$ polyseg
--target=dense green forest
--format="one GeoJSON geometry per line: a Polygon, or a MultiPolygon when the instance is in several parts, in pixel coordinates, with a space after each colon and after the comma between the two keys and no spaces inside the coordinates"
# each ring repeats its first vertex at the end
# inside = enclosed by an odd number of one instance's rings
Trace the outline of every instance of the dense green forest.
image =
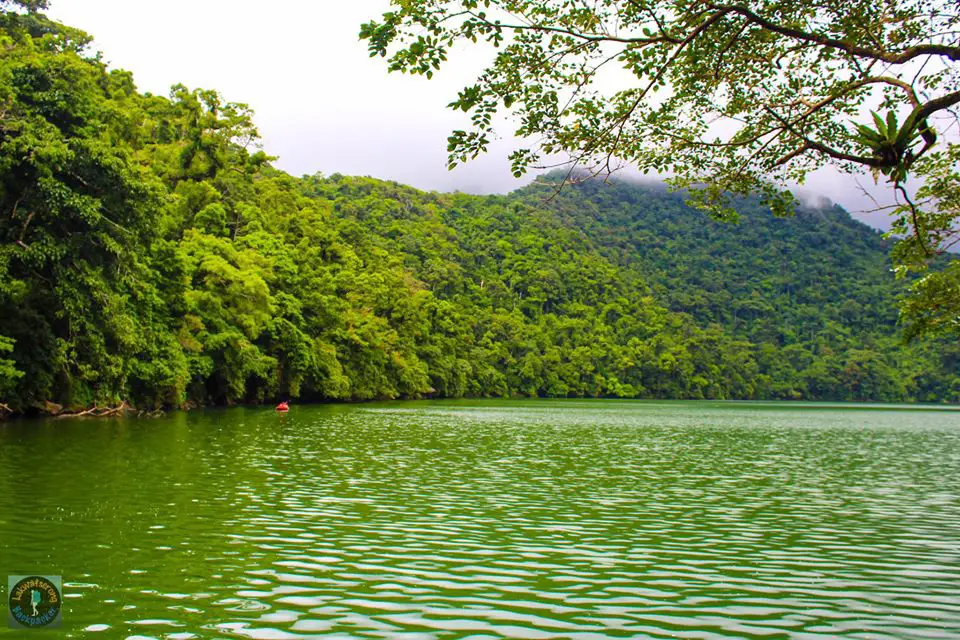
{"type": "Polygon", "coordinates": [[[87,51],[88,36],[35,14],[4,13],[0,19],[0,399],[13,412],[30,412],[56,403],[71,408],[127,404],[146,409],[296,398],[311,400],[447,396],[570,396],[917,401],[960,402],[960,348],[950,340],[903,343],[896,325],[897,284],[889,271],[888,247],[878,234],[837,208],[802,209],[793,218],[775,219],[751,200],[740,203],[741,224],[723,226],[684,206],[682,196],[651,185],[586,183],[560,189],[550,176],[507,196],[424,193],[395,183],[336,175],[296,178],[275,169],[259,150],[251,111],[210,91],[174,87],[169,98],[137,92],[130,73],[108,69],[87,51]]]}

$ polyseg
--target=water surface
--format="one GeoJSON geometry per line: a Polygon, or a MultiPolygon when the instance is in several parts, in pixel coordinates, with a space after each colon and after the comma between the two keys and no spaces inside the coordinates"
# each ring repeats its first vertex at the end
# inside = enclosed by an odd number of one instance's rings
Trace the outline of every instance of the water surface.
{"type": "Polygon", "coordinates": [[[0,574],[63,574],[66,599],[63,632],[73,638],[256,638],[344,637],[405,638],[960,638],[960,412],[738,403],[650,403],[607,401],[467,401],[295,407],[285,417],[265,408],[180,412],[156,419],[24,421],[0,425],[0,574]]]}

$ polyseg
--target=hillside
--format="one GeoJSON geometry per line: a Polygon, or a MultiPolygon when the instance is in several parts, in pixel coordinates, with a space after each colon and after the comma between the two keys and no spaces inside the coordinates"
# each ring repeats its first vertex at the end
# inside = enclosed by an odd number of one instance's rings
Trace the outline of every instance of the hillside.
{"type": "Polygon", "coordinates": [[[737,209],[741,219],[736,224],[715,222],[698,210],[685,206],[683,193],[670,193],[663,186],[589,181],[557,192],[553,185],[534,185],[522,191],[528,203],[544,205],[565,216],[568,223],[583,230],[619,266],[638,269],[670,309],[691,313],[699,323],[718,323],[738,335],[754,340],[792,344],[825,332],[832,334],[842,330],[858,333],[880,330],[890,334],[896,321],[895,299],[899,289],[890,269],[889,245],[878,232],[850,217],[843,209],[835,205],[826,209],[799,208],[794,217],[776,218],[755,202],[741,201],[737,209]]]}
{"type": "MultiPolygon", "coordinates": [[[[671,193],[661,185],[621,181],[610,184],[592,180],[561,189],[549,178],[518,192],[526,202],[551,209],[592,239],[618,267],[639,272],[654,290],[656,299],[672,311],[691,314],[699,326],[720,326],[728,333],[751,341],[767,352],[771,346],[792,357],[794,370],[806,369],[806,392],[828,397],[837,380],[853,371],[864,371],[885,358],[916,397],[930,399],[953,395],[960,363],[956,345],[947,338],[905,345],[897,323],[896,301],[906,285],[893,277],[889,255],[891,245],[879,232],[854,219],[839,206],[799,208],[793,217],[778,218],[752,200],[738,203],[739,223],[720,223],[685,205],[683,193],[671,193]]],[[[785,379],[783,370],[773,378],[785,379]]],[[[786,379],[797,379],[787,371],[786,379]]]]}
{"type": "Polygon", "coordinates": [[[129,73],[107,70],[100,59],[85,54],[88,36],[35,15],[4,14],[0,26],[8,48],[0,67],[0,305],[0,403],[19,413],[58,403],[71,408],[129,403],[144,408],[259,402],[282,397],[315,401],[434,396],[593,396],[614,397],[960,401],[957,346],[946,343],[900,344],[893,309],[896,286],[886,269],[886,247],[878,236],[836,209],[776,221],[747,201],[739,227],[721,227],[684,208],[678,196],[641,186],[585,184],[545,201],[553,186],[536,184],[505,197],[426,193],[394,183],[335,175],[295,178],[274,169],[257,146],[251,110],[208,91],[174,87],[169,98],[139,93],[129,73]]]}
{"type": "Polygon", "coordinates": [[[481,327],[509,312],[522,329],[510,336],[483,334],[481,339],[509,347],[494,368],[504,373],[508,392],[535,395],[620,395],[646,397],[678,397],[938,400],[956,393],[957,350],[948,344],[903,345],[897,330],[894,302],[898,285],[889,272],[886,241],[837,207],[828,211],[799,211],[795,217],[777,220],[751,203],[743,203],[741,225],[715,223],[682,204],[682,196],[657,187],[590,182],[557,190],[555,184],[535,184],[508,197],[430,196],[436,200],[430,212],[416,205],[415,190],[367,179],[332,177],[329,181],[315,178],[307,193],[333,203],[338,212],[360,222],[387,252],[404,255],[404,262],[435,295],[472,310],[466,324],[482,318],[481,327]]]}

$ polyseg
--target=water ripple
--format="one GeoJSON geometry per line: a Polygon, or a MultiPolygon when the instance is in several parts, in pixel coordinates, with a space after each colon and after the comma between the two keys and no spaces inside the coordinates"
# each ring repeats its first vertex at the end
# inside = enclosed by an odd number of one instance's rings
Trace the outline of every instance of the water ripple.
{"type": "Polygon", "coordinates": [[[171,638],[498,638],[960,638],[960,414],[947,412],[818,409],[772,406],[568,401],[562,402],[395,403],[349,407],[297,407],[287,417],[250,409],[175,414],[162,419],[13,424],[0,429],[0,565],[65,575],[64,629],[69,637],[171,638]]]}

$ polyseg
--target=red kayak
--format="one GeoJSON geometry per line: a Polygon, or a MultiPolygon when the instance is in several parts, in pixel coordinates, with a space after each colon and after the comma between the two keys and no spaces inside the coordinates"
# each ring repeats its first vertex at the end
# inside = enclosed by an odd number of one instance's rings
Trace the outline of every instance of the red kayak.
{"type": "Polygon", "coordinates": [[[287,402],[280,402],[276,407],[276,411],[283,412],[289,411],[289,407],[287,402]]]}

